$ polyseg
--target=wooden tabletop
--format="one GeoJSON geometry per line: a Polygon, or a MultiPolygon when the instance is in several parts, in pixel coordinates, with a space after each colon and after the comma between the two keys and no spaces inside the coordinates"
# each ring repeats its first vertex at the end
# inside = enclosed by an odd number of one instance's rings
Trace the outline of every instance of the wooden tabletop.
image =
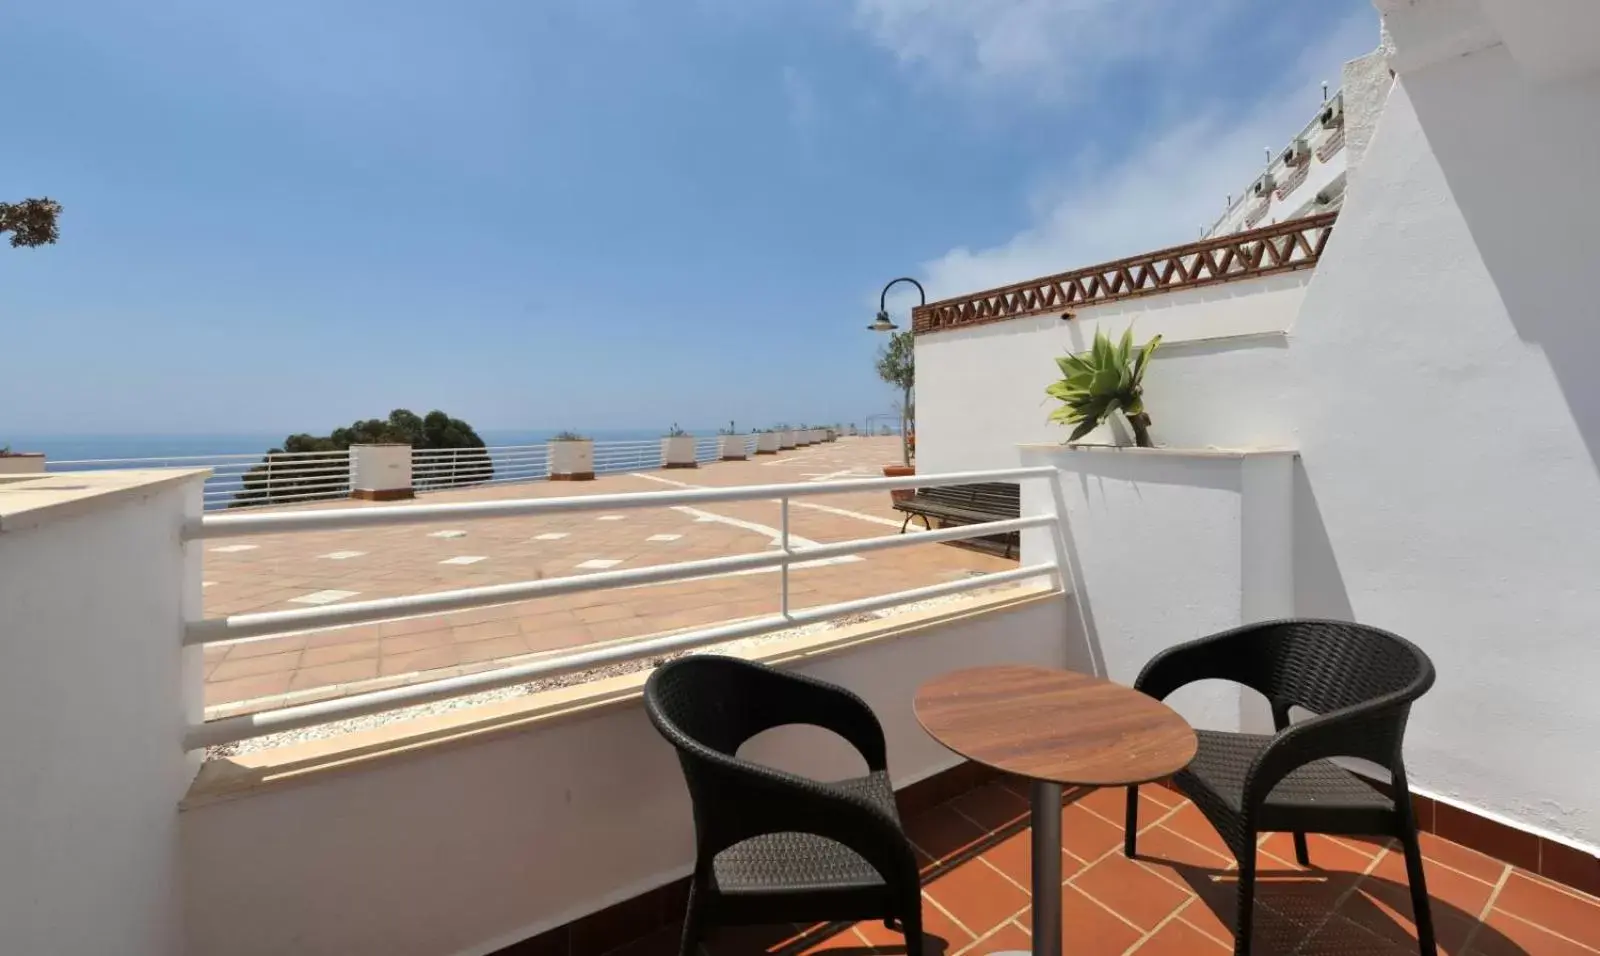
{"type": "Polygon", "coordinates": [[[950,749],[974,761],[1020,776],[1070,785],[1109,786],[1149,782],[1181,770],[1194,758],[1197,737],[1183,718],[1166,705],[1130,688],[1071,671],[1032,666],[1003,665],[960,670],[937,678],[919,688],[914,704],[916,715],[926,731],[950,749]]]}

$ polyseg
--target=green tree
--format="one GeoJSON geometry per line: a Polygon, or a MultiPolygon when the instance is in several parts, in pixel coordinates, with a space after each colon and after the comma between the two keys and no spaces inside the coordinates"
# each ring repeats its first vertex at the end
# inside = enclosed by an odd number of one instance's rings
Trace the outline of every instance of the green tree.
{"type": "Polygon", "coordinates": [[[343,451],[355,444],[404,443],[415,449],[462,449],[461,453],[449,456],[433,456],[413,468],[413,484],[431,487],[473,484],[493,478],[493,464],[482,440],[468,423],[436,410],[421,417],[406,409],[396,409],[385,419],[369,419],[336,429],[327,437],[300,433],[288,436],[282,447],[269,450],[264,461],[243,475],[244,488],[234,498],[229,507],[260,505],[290,498],[297,501],[344,497],[344,492],[328,487],[346,476],[349,465],[341,458],[323,463],[321,459],[298,457],[301,453],[343,451]]]}
{"type": "Polygon", "coordinates": [[[888,342],[879,351],[876,366],[877,372],[882,380],[900,390],[901,398],[898,409],[901,419],[902,448],[904,464],[911,465],[911,444],[910,433],[914,423],[913,391],[914,387],[914,342],[912,330],[906,330],[892,334],[888,342]]]}
{"type": "Polygon", "coordinates": [[[24,199],[18,203],[0,203],[0,234],[11,233],[10,244],[14,247],[34,247],[55,243],[59,236],[58,218],[63,208],[59,203],[47,198],[24,199]]]}

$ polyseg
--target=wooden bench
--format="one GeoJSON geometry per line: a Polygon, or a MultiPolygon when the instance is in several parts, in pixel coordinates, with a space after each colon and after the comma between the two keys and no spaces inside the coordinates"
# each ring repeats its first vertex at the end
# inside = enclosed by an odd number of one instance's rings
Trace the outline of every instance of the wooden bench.
{"type": "MultiPolygon", "coordinates": [[[[934,529],[933,521],[937,520],[940,528],[981,523],[1020,517],[1020,487],[1014,483],[987,482],[917,489],[912,496],[895,503],[894,508],[907,514],[901,533],[906,531],[912,518],[920,517],[928,529],[934,529]]],[[[961,543],[1010,558],[1018,548],[1019,536],[1016,531],[965,540],[961,543]]]]}

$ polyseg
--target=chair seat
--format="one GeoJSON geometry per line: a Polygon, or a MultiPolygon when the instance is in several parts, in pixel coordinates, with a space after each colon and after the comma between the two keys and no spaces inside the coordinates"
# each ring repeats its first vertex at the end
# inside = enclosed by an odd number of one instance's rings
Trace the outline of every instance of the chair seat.
{"type": "MultiPolygon", "coordinates": [[[[712,873],[716,888],[723,894],[790,892],[807,893],[830,890],[850,891],[884,889],[884,879],[865,859],[837,841],[806,833],[779,832],[748,839],[723,850],[713,858],[712,873]]],[[[876,772],[863,777],[836,782],[828,786],[866,798],[898,819],[893,790],[887,772],[876,772]]]]}
{"type": "MultiPolygon", "coordinates": [[[[1328,760],[1316,760],[1294,770],[1274,787],[1258,811],[1257,830],[1333,827],[1332,832],[1385,833],[1392,829],[1393,801],[1365,780],[1328,760]]],[[[1197,730],[1198,750],[1193,762],[1174,781],[1207,809],[1220,809],[1237,818],[1242,817],[1245,778],[1256,756],[1272,742],[1274,736],[1197,730]],[[1205,791],[1205,795],[1189,792],[1197,785],[1205,791]]]]}

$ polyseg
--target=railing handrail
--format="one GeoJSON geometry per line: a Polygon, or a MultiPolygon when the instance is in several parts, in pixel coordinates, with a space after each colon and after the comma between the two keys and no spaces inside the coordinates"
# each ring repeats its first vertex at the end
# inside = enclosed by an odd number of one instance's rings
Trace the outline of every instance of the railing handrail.
{"type": "Polygon", "coordinates": [[[189,520],[184,530],[185,539],[194,539],[319,530],[336,530],[372,526],[496,518],[554,513],[647,508],[689,504],[757,500],[837,494],[858,491],[885,491],[944,486],[974,482],[1045,477],[1055,473],[1055,468],[1040,466],[899,477],[644,492],[515,499],[504,501],[343,508],[263,514],[212,514],[189,520]]]}
{"type": "Polygon", "coordinates": [[[264,463],[267,458],[278,460],[289,458],[307,458],[320,457],[332,460],[350,457],[349,449],[305,452],[275,452],[211,454],[203,455],[146,456],[126,458],[47,460],[47,466],[78,465],[129,465],[140,462],[209,462],[223,460],[250,463],[264,463]]]}

